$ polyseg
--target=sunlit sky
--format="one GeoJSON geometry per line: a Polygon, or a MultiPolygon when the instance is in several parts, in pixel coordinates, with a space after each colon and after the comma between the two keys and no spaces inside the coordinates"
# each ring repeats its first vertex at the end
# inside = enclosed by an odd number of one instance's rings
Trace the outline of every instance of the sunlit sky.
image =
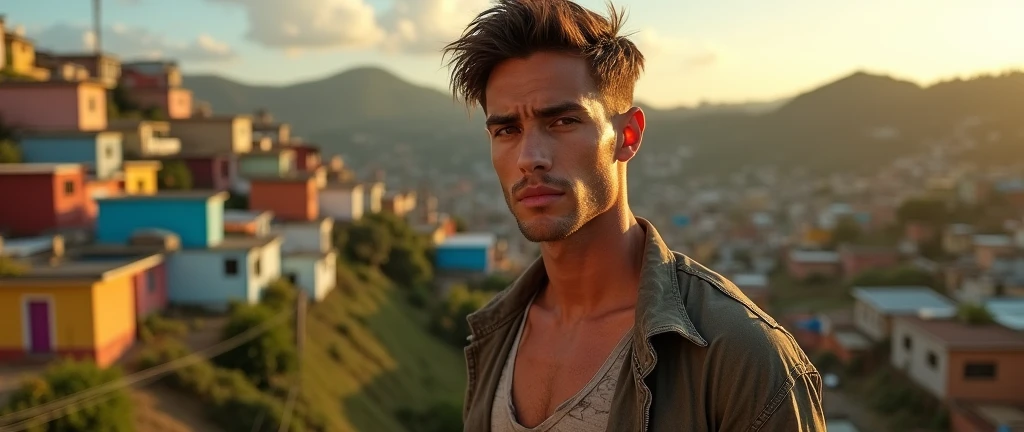
{"type": "MultiPolygon", "coordinates": [[[[925,84],[949,78],[1024,68],[1024,0],[618,0],[615,4],[629,9],[628,29],[648,58],[647,70],[637,90],[637,99],[656,106],[690,105],[701,101],[734,102],[774,99],[791,96],[859,70],[887,74],[925,84]]],[[[104,0],[103,48],[127,58],[165,56],[178,58],[186,72],[210,72],[249,83],[284,84],[324,77],[355,66],[381,66],[409,81],[445,90],[448,70],[442,64],[439,48],[456,34],[474,13],[486,8],[487,0],[104,0]]],[[[0,13],[7,15],[8,26],[20,26],[44,48],[80,51],[92,41],[86,33],[91,20],[92,0],[0,0],[0,13]]],[[[604,10],[604,0],[579,0],[585,6],[604,10]]]]}

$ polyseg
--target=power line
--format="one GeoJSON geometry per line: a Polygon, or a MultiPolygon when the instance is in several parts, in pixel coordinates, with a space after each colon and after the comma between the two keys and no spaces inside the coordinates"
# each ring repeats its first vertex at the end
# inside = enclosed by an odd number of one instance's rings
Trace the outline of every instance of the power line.
{"type": "MultiPolygon", "coordinates": [[[[4,431],[20,431],[30,427],[35,421],[44,419],[75,404],[84,402],[138,383],[150,381],[163,375],[204,360],[208,360],[231,350],[257,337],[274,327],[286,321],[292,313],[291,309],[287,310],[270,320],[237,335],[212,346],[172,361],[133,374],[112,382],[90,388],[45,404],[19,411],[0,418],[0,423],[6,423],[0,429],[4,431]],[[12,427],[16,429],[6,429],[12,427]]],[[[73,410],[62,415],[50,418],[46,421],[52,421],[77,411],[73,410]]],[[[85,408],[81,406],[78,410],[85,408]]]]}
{"type": "Polygon", "coordinates": [[[288,427],[293,415],[294,408],[299,391],[298,380],[291,387],[289,393],[281,423],[278,432],[284,432],[288,431],[288,427]]]}

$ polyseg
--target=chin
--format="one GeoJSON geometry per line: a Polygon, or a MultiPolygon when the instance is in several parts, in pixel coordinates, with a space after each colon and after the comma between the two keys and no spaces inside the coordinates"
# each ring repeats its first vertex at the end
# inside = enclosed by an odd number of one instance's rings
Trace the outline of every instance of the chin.
{"type": "Polygon", "coordinates": [[[535,243],[556,241],[563,240],[567,238],[576,231],[576,225],[568,218],[542,217],[532,217],[527,220],[517,218],[517,222],[520,230],[524,237],[528,240],[535,243]]]}

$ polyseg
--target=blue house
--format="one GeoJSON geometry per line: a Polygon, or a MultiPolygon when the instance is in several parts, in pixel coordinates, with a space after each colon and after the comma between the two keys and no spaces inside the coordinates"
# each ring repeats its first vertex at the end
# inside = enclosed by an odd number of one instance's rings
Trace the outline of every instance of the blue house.
{"type": "Polygon", "coordinates": [[[97,244],[124,244],[138,231],[157,229],[174,233],[180,240],[180,248],[169,255],[166,261],[169,303],[199,306],[214,310],[223,310],[233,301],[255,303],[260,299],[263,289],[281,276],[281,236],[225,235],[223,206],[228,193],[209,191],[163,192],[149,196],[123,196],[98,200],[99,210],[96,233],[97,244]]]}
{"type": "Polygon", "coordinates": [[[98,179],[109,179],[118,174],[122,167],[123,156],[122,151],[122,134],[118,132],[72,131],[36,131],[23,133],[19,138],[19,146],[22,152],[23,161],[29,163],[68,163],[85,164],[98,179]]]}
{"type": "Polygon", "coordinates": [[[486,274],[492,273],[495,268],[495,254],[498,242],[497,236],[489,233],[459,233],[448,237],[440,244],[436,246],[435,265],[438,271],[447,272],[486,274]]]}
{"type": "Polygon", "coordinates": [[[229,195],[225,192],[203,191],[171,191],[150,195],[129,195],[97,199],[99,214],[96,226],[96,239],[98,243],[117,244],[125,244],[136,230],[158,228],[173,232],[180,237],[183,248],[206,248],[218,245],[224,239],[224,213],[223,204],[229,195]]]}

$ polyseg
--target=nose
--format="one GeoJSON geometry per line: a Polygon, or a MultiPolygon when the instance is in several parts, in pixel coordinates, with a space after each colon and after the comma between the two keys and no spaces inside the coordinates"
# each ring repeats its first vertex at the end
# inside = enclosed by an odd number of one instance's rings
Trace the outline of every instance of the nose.
{"type": "Polygon", "coordinates": [[[552,161],[551,153],[552,147],[551,137],[540,131],[535,129],[531,131],[525,131],[523,135],[519,154],[518,165],[521,172],[525,177],[536,171],[546,172],[551,169],[552,161]]]}

